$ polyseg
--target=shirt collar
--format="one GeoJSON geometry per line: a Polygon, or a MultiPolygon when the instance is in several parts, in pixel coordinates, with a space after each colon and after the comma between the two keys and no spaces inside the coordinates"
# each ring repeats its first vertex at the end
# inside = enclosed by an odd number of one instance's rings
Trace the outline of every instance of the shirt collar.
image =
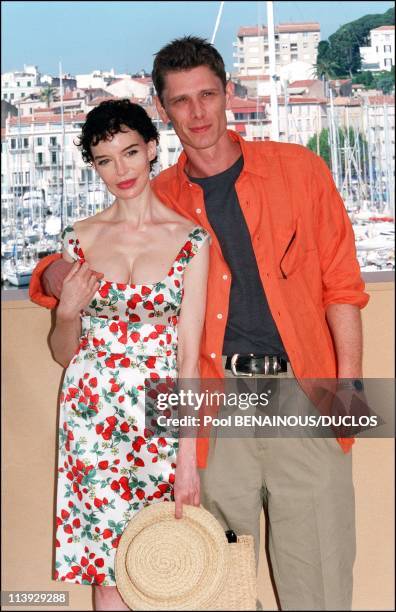
{"type": "MultiPolygon", "coordinates": [[[[256,147],[248,146],[252,143],[247,142],[238,134],[235,131],[227,130],[229,137],[234,141],[238,141],[240,145],[244,161],[244,164],[242,172],[248,172],[263,177],[268,176],[268,161],[262,150],[260,152],[256,147]]],[[[183,184],[189,181],[188,177],[185,172],[185,168],[187,160],[186,154],[183,150],[178,159],[177,166],[177,172],[178,178],[183,184]]]]}

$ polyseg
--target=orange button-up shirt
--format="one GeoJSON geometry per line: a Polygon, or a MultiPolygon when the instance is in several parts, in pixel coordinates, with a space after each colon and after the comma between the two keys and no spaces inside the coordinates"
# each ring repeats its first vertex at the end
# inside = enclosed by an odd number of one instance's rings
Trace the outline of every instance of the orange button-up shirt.
{"type": "MultiPolygon", "coordinates": [[[[325,162],[306,148],[299,145],[259,141],[247,142],[233,131],[229,131],[230,138],[239,142],[244,160],[243,169],[235,184],[240,205],[249,230],[260,276],[270,309],[297,379],[334,378],[337,374],[335,349],[325,316],[327,306],[334,303],[351,304],[363,308],[368,301],[356,256],[354,233],[348,215],[325,162]]],[[[186,156],[183,151],[177,164],[159,174],[153,181],[153,188],[160,200],[181,214],[207,229],[212,237],[206,316],[201,345],[200,371],[202,378],[222,378],[224,374],[222,363],[222,350],[227,318],[232,277],[215,234],[208,221],[201,186],[190,182],[185,172],[186,156]]],[[[30,293],[32,300],[48,307],[55,306],[56,301],[43,303],[39,275],[34,273],[30,293]]],[[[198,465],[203,468],[206,464],[208,442],[207,438],[197,438],[198,465]]],[[[353,439],[338,438],[343,449],[346,453],[353,443],[353,439]]],[[[46,260],[53,261],[54,255],[46,260]]],[[[43,260],[41,270],[46,266],[43,260]]]]}

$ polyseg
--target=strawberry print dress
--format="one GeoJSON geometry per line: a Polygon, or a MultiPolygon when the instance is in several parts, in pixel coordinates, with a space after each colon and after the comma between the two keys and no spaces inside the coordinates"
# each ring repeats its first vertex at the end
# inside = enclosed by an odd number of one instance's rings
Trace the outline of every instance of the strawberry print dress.
{"type": "MultiPolygon", "coordinates": [[[[178,443],[176,437],[162,437],[147,426],[145,415],[147,396],[154,391],[156,381],[171,381],[177,379],[177,326],[183,294],[183,277],[187,265],[210,236],[204,228],[196,226],[188,235],[165,279],[153,284],[131,285],[102,280],[92,301],[81,314],[82,334],[79,347],[66,370],[60,400],[58,472],[56,523],[56,551],[55,580],[90,585],[115,586],[114,559],[118,543],[125,527],[134,514],[147,504],[172,500],[178,443]]],[[[74,259],[84,261],[84,256],[73,228],[69,225],[62,234],[63,246],[74,259]]]]}

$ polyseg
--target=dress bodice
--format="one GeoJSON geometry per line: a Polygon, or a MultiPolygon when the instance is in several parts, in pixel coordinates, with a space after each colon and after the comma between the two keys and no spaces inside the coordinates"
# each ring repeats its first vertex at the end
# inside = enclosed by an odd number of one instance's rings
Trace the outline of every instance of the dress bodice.
{"type": "MultiPolygon", "coordinates": [[[[82,315],[131,323],[167,324],[171,323],[176,324],[180,311],[183,294],[183,280],[186,267],[202,245],[209,237],[208,231],[199,226],[195,226],[189,233],[185,242],[176,256],[165,278],[159,282],[143,284],[132,284],[118,283],[101,279],[98,290],[89,304],[83,311],[82,315]]],[[[75,260],[85,261],[85,257],[73,226],[67,226],[62,234],[63,249],[75,260]]]]}

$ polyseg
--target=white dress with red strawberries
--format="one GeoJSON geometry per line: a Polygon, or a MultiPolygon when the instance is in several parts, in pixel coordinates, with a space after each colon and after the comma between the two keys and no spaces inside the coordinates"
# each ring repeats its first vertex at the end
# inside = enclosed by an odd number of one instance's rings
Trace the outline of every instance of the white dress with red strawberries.
{"type": "MultiPolygon", "coordinates": [[[[178,442],[176,437],[162,437],[147,426],[145,399],[154,393],[156,384],[177,379],[177,326],[183,294],[183,279],[185,268],[209,236],[204,228],[197,226],[188,235],[165,279],[155,284],[131,285],[102,280],[95,296],[81,315],[82,331],[79,348],[66,370],[60,402],[58,474],[56,525],[56,580],[91,585],[115,586],[114,559],[119,540],[128,522],[138,510],[149,504],[172,499],[178,442]]],[[[69,225],[62,234],[64,248],[76,261],[85,259],[73,228],[69,225]]]]}

